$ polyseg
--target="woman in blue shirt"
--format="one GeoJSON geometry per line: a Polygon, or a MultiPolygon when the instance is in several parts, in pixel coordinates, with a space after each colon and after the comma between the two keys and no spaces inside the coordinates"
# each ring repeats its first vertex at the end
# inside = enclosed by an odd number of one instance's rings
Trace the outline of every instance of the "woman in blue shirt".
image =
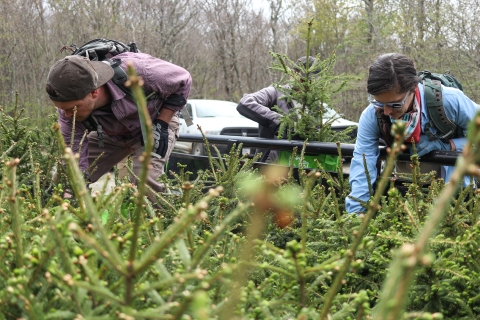
{"type": "MultiPolygon", "coordinates": [[[[393,122],[401,120],[407,122],[407,129],[405,133],[405,144],[415,142],[417,152],[420,157],[434,150],[448,150],[461,152],[466,141],[467,123],[474,118],[479,106],[471,100],[460,90],[454,88],[442,86],[443,103],[446,116],[462,129],[463,135],[449,140],[430,140],[425,133],[429,130],[435,135],[437,128],[425,126],[430,122],[425,103],[425,93],[423,84],[419,82],[419,78],[413,61],[404,55],[396,53],[390,53],[379,56],[370,67],[367,83],[369,106],[362,112],[359,122],[357,138],[353,157],[350,168],[350,177],[351,193],[346,199],[346,209],[348,213],[362,212],[367,210],[360,203],[351,197],[357,198],[363,201],[369,201],[370,195],[362,155],[365,155],[367,166],[372,184],[376,181],[377,175],[376,165],[379,154],[379,138],[384,137],[386,129],[382,127],[383,135],[377,119],[377,112],[388,122],[393,122]]],[[[453,170],[451,166],[442,166],[440,173],[441,177],[448,181],[453,170]]],[[[466,177],[465,186],[470,182],[466,177]]]]}

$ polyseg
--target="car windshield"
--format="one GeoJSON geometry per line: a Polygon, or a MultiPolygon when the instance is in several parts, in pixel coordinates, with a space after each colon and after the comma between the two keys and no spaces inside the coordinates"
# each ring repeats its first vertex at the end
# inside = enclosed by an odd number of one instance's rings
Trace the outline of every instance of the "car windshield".
{"type": "Polygon", "coordinates": [[[195,102],[196,111],[197,117],[201,118],[214,117],[243,117],[237,112],[236,107],[238,105],[232,102],[224,101],[202,101],[198,102],[195,102]]]}

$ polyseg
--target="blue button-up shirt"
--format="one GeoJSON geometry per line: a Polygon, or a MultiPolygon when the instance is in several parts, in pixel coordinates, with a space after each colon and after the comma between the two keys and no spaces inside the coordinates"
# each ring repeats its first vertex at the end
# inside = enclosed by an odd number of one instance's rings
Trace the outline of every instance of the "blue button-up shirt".
{"type": "MultiPolygon", "coordinates": [[[[351,189],[350,195],[363,201],[368,201],[370,197],[362,155],[365,154],[366,162],[372,185],[376,181],[377,175],[377,170],[376,165],[379,154],[379,138],[381,137],[374,106],[371,103],[362,113],[359,122],[357,137],[353,158],[350,167],[350,174],[349,178],[351,189]]],[[[473,119],[480,106],[471,100],[460,90],[453,88],[442,86],[443,102],[447,117],[453,121],[461,128],[466,136],[468,122],[473,119]]],[[[430,121],[425,103],[423,84],[418,84],[421,100],[421,128],[423,133],[425,129],[425,125],[430,121]]],[[[346,209],[348,213],[361,212],[366,211],[358,201],[346,197],[346,209]]],[[[467,140],[465,137],[461,137],[452,139],[458,152],[461,152],[467,140]]],[[[442,175],[446,182],[449,180],[454,168],[450,166],[443,166],[442,175]]],[[[467,176],[464,181],[464,185],[468,185],[469,181],[467,176]]],[[[431,128],[432,133],[436,131],[435,128],[431,128]]]]}

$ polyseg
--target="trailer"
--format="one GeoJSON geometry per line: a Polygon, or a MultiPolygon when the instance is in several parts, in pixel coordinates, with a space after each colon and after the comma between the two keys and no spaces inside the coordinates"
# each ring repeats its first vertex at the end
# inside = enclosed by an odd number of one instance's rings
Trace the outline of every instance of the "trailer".
{"type": "MultiPolygon", "coordinates": [[[[305,142],[297,140],[291,140],[267,139],[255,137],[220,135],[206,135],[206,138],[211,146],[215,145],[223,156],[235,145],[242,144],[242,153],[248,153],[251,158],[257,149],[268,150],[280,150],[291,151],[296,147],[299,155],[305,142]]],[[[335,156],[339,155],[338,151],[341,151],[342,175],[348,180],[349,168],[349,164],[352,157],[355,145],[343,143],[338,144],[327,142],[308,142],[305,147],[305,155],[316,155],[323,154],[335,156]]],[[[178,163],[186,166],[186,170],[191,171],[194,178],[197,171],[207,169],[210,167],[208,156],[182,153],[173,151],[171,155],[168,166],[168,171],[178,172],[178,163]]],[[[422,163],[427,163],[454,166],[459,153],[452,151],[434,151],[420,158],[422,163]]],[[[204,143],[203,136],[199,134],[181,134],[178,141],[194,143],[204,143]]],[[[379,149],[380,156],[377,162],[377,170],[380,175],[382,168],[382,164],[386,160],[387,150],[387,146],[380,146],[379,149]]],[[[258,161],[253,164],[253,168],[261,168],[267,166],[279,166],[279,164],[266,163],[258,161]]],[[[407,162],[411,162],[409,153],[399,154],[398,161],[407,162]]],[[[402,186],[406,180],[398,179],[394,182],[398,186],[402,186]]],[[[338,177],[338,172],[331,170],[325,170],[334,177],[338,177]]],[[[299,168],[294,166],[293,171],[295,177],[298,177],[298,172],[299,168]]],[[[217,157],[216,152],[211,152],[212,156],[217,157]]],[[[305,168],[309,170],[313,168],[305,168]]]]}

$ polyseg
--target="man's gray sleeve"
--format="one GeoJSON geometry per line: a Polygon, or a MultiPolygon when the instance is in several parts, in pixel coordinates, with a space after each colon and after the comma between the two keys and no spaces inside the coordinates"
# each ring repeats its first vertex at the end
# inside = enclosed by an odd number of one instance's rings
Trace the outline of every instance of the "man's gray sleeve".
{"type": "Polygon", "coordinates": [[[237,107],[237,111],[244,116],[266,127],[278,126],[281,115],[271,109],[277,104],[277,98],[281,95],[274,87],[270,86],[253,93],[245,94],[240,101],[237,107]]]}

